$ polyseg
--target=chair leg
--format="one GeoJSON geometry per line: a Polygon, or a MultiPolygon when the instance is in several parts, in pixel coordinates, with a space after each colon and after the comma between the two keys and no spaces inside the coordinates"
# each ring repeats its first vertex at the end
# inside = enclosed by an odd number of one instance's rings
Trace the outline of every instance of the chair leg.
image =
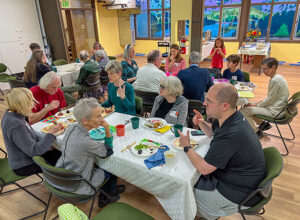
{"type": "Polygon", "coordinates": [[[246,219],[243,213],[240,212],[241,216],[242,216],[243,220],[247,220],[246,219]]]}
{"type": "Polygon", "coordinates": [[[47,212],[50,204],[51,196],[52,198],[52,194],[50,191],[50,196],[49,197],[47,205],[46,203],[46,208],[45,213],[43,219],[44,220],[46,219],[47,212]]]}
{"type": "Polygon", "coordinates": [[[289,151],[286,145],[285,140],[290,141],[291,141],[295,139],[295,135],[289,122],[288,124],[289,128],[292,135],[292,138],[289,138],[283,137],[281,132],[277,123],[275,123],[275,125],[280,136],[268,133],[265,133],[265,134],[275,137],[281,138],[283,143],[286,150],[286,153],[284,154],[280,154],[283,156],[287,156],[289,153],[289,151]]]}
{"type": "Polygon", "coordinates": [[[92,203],[90,209],[88,218],[91,219],[91,216],[94,204],[95,200],[95,197],[96,199],[97,195],[95,195],[92,201],[92,203]]]}
{"type": "MultiPolygon", "coordinates": [[[[41,180],[38,182],[24,186],[22,186],[12,190],[10,190],[3,192],[2,191],[4,187],[5,186],[1,187],[0,191],[0,195],[8,193],[19,190],[25,188],[31,187],[32,186],[37,185],[43,182],[44,181],[42,177],[38,174],[36,174],[41,180]]],[[[13,183],[18,186],[20,185],[15,183],[13,183]]]]}
{"type": "Polygon", "coordinates": [[[21,219],[19,220],[29,219],[33,217],[34,216],[36,216],[43,213],[47,211],[47,204],[42,200],[35,195],[29,191],[24,187],[23,187],[17,183],[15,183],[18,187],[22,189],[33,197],[39,201],[44,205],[45,205],[45,209],[41,211],[28,216],[24,217],[21,219]]]}

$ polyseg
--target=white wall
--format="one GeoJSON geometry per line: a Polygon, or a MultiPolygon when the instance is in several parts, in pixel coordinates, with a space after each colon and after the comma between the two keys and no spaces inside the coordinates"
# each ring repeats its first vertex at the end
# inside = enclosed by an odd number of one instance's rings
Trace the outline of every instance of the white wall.
{"type": "Polygon", "coordinates": [[[24,68],[26,64],[31,53],[29,48],[29,44],[33,42],[39,43],[43,50],[42,38],[36,9],[35,0],[0,0],[0,62],[3,63],[9,67],[13,73],[20,72],[24,72],[24,68]]]}

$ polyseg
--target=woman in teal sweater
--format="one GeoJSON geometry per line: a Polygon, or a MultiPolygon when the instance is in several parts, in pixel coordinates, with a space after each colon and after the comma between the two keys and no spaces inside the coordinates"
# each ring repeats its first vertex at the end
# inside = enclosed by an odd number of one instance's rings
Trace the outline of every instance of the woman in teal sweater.
{"type": "Polygon", "coordinates": [[[118,61],[112,60],[114,61],[111,61],[107,64],[105,69],[108,74],[109,79],[108,88],[108,100],[101,105],[104,107],[111,107],[113,104],[115,107],[115,112],[117,112],[126,114],[135,115],[136,114],[135,109],[135,101],[134,90],[131,84],[122,80],[122,69],[121,65],[118,61]]]}

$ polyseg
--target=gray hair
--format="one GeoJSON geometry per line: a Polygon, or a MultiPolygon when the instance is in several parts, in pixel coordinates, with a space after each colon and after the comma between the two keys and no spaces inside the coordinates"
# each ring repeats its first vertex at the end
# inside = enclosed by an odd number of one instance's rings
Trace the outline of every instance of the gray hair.
{"type": "Polygon", "coordinates": [[[160,80],[160,84],[166,89],[168,95],[177,97],[183,93],[183,87],[181,82],[177,77],[173,76],[168,76],[170,77],[166,77],[160,80]]]}
{"type": "Polygon", "coordinates": [[[79,54],[80,60],[82,60],[84,61],[88,59],[89,55],[89,54],[86,50],[82,50],[82,52],[81,50],[79,54]]]}
{"type": "Polygon", "coordinates": [[[129,54],[130,48],[132,48],[134,47],[129,44],[127,44],[124,49],[123,57],[126,61],[126,59],[130,59],[129,54]]]}
{"type": "Polygon", "coordinates": [[[154,63],[156,60],[157,59],[159,58],[161,54],[159,50],[153,50],[149,52],[147,56],[147,62],[150,63],[154,63]]]}
{"type": "Polygon", "coordinates": [[[40,88],[44,90],[52,83],[54,82],[54,80],[58,78],[60,81],[61,79],[61,78],[56,72],[52,71],[51,71],[47,73],[40,79],[39,84],[40,88]]]}
{"type": "Polygon", "coordinates": [[[93,109],[97,107],[101,107],[101,106],[96,98],[90,97],[92,98],[86,98],[78,100],[73,110],[73,112],[74,116],[78,123],[82,124],[82,119],[84,119],[84,118],[89,120],[91,118],[92,110],[93,109]]]}
{"type": "Polygon", "coordinates": [[[191,64],[199,64],[201,60],[201,56],[200,52],[196,51],[192,51],[189,58],[191,64]]]}
{"type": "Polygon", "coordinates": [[[117,73],[122,72],[122,67],[119,61],[113,60],[111,61],[109,61],[105,68],[105,71],[109,71],[119,74],[117,73]]]}
{"type": "Polygon", "coordinates": [[[275,70],[277,70],[279,63],[277,59],[272,57],[269,57],[262,61],[260,65],[267,65],[268,67],[269,68],[273,68],[271,67],[275,66],[275,70]]]}
{"type": "Polygon", "coordinates": [[[102,48],[101,50],[97,50],[94,54],[96,58],[104,58],[105,59],[106,58],[106,54],[104,50],[102,48]]]}

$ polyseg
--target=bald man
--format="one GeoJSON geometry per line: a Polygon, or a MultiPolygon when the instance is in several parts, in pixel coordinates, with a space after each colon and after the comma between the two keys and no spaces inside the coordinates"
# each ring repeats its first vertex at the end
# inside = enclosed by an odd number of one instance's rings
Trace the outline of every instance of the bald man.
{"type": "MultiPolygon", "coordinates": [[[[198,126],[208,137],[212,137],[209,150],[204,158],[197,154],[190,146],[189,132],[185,135],[180,132],[180,142],[184,150],[191,162],[201,175],[195,186],[194,192],[197,205],[197,216],[205,218],[209,220],[224,216],[231,215],[238,212],[238,205],[256,189],[266,175],[266,169],[264,155],[260,141],[248,122],[242,114],[236,110],[236,104],[238,97],[236,90],[231,84],[217,84],[210,88],[205,98],[204,104],[206,108],[207,117],[214,120],[212,124],[204,121],[202,116],[199,112],[195,111],[196,115],[193,119],[193,123],[198,126]]],[[[248,207],[252,206],[262,199],[257,195],[247,202],[244,207],[248,207]]]]}

